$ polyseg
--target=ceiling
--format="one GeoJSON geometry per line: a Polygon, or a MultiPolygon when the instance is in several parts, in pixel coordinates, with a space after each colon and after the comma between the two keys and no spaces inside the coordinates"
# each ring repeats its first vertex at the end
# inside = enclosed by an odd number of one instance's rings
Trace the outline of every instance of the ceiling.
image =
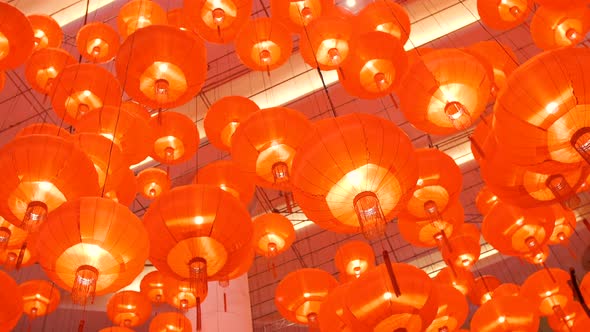
{"type": "MultiPolygon", "coordinates": [[[[188,115],[198,124],[202,138],[198,154],[189,162],[169,168],[174,185],[186,184],[192,180],[197,169],[215,160],[228,159],[229,155],[208,143],[202,128],[202,120],[209,106],[219,98],[229,95],[248,96],[262,107],[284,105],[302,112],[312,120],[330,117],[355,112],[370,113],[393,121],[408,134],[415,147],[435,147],[449,154],[461,168],[463,175],[463,190],[460,197],[466,216],[466,222],[480,223],[482,219],[474,204],[475,197],[483,184],[469,147],[469,131],[445,137],[425,134],[408,123],[398,109],[397,99],[389,97],[375,100],[362,100],[348,95],[340,85],[334,72],[327,72],[323,74],[327,87],[324,91],[317,71],[304,64],[296,49],[287,64],[269,74],[250,71],[238,61],[232,45],[216,45],[208,44],[208,76],[201,93],[184,106],[174,110],[188,115]],[[333,111],[328,101],[328,94],[334,105],[333,111]]],[[[248,274],[254,331],[303,331],[307,328],[295,327],[281,318],[274,306],[274,289],[281,278],[289,272],[302,267],[317,267],[337,275],[333,260],[337,246],[349,239],[362,239],[359,235],[352,236],[333,233],[323,230],[308,221],[296,206],[288,213],[283,192],[259,189],[249,208],[253,216],[276,209],[288,216],[297,228],[297,238],[291,250],[276,258],[277,279],[270,273],[265,259],[258,256],[248,274]]],[[[494,31],[484,26],[478,19],[475,0],[407,0],[399,2],[406,7],[412,21],[412,32],[406,49],[421,46],[437,48],[448,47],[464,47],[478,41],[496,40],[513,49],[521,63],[541,52],[533,43],[526,24],[505,32],[494,31]]],[[[0,145],[7,143],[24,126],[37,122],[62,123],[51,109],[50,101],[27,86],[22,67],[7,73],[6,87],[0,93],[0,145]]],[[[39,13],[52,14],[63,27],[65,35],[63,48],[76,57],[75,34],[82,25],[87,0],[48,0],[42,1],[14,0],[9,2],[28,14],[39,13]]],[[[393,246],[395,261],[411,263],[433,274],[444,266],[436,249],[422,249],[411,246],[402,239],[395,223],[390,223],[387,230],[388,245],[393,246]]],[[[482,240],[482,251],[488,257],[478,262],[474,269],[484,274],[493,273],[506,282],[522,282],[525,276],[537,268],[497,254],[482,240]]],[[[114,26],[118,9],[127,1],[91,0],[88,22],[103,21],[114,26]]],[[[582,268],[566,249],[556,248],[548,265],[567,267],[571,265],[582,268]]],[[[589,242],[588,231],[581,229],[571,243],[576,252],[581,252],[589,242]]],[[[269,0],[254,0],[253,17],[261,17],[270,14],[269,0]]],[[[150,202],[138,197],[130,208],[138,215],[142,217],[150,202]]],[[[159,0],[160,5],[166,10],[181,7],[182,0],[159,0]]],[[[581,218],[590,212],[589,198],[584,193],[582,206],[576,212],[581,218]]],[[[106,321],[105,313],[92,313],[87,320],[106,321]]],[[[382,262],[380,243],[373,243],[378,262],[382,262]]],[[[357,5],[350,10],[356,11],[371,0],[357,0],[357,5]]],[[[21,271],[17,279],[26,280],[33,272],[21,271]]],[[[148,162],[133,169],[138,171],[156,163],[148,162]]],[[[114,72],[113,62],[104,66],[114,72]]]]}

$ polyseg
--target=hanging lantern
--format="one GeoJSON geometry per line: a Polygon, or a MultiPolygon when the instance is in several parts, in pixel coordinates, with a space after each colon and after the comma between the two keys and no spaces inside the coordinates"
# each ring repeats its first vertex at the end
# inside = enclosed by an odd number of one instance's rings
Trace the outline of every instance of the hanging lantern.
{"type": "Polygon", "coordinates": [[[8,248],[20,247],[21,244],[27,240],[28,233],[24,230],[16,226],[4,219],[5,218],[0,217],[0,254],[8,248]]]}
{"type": "Polygon", "coordinates": [[[328,273],[322,270],[316,269],[306,268],[294,271],[286,275],[277,286],[274,299],[275,305],[280,314],[289,321],[296,323],[308,325],[311,329],[319,327],[318,316],[321,304],[331,290],[337,286],[338,282],[328,273]]]}
{"type": "Polygon", "coordinates": [[[34,33],[31,24],[25,15],[21,11],[9,4],[2,2],[0,6],[0,70],[13,69],[25,62],[30,55],[34,47],[34,33]]]}
{"type": "Polygon", "coordinates": [[[391,35],[398,40],[403,46],[409,38],[411,26],[408,14],[404,8],[399,4],[391,0],[382,0],[367,4],[358,14],[355,26],[357,26],[361,32],[375,31],[379,31],[387,33],[391,35]]]}
{"type": "Polygon", "coordinates": [[[435,282],[441,283],[452,286],[459,291],[464,295],[467,295],[469,291],[473,284],[473,275],[469,270],[455,267],[454,268],[446,267],[439,271],[439,272],[433,280],[435,282]]]}
{"type": "Polygon", "coordinates": [[[377,31],[373,31],[362,34],[353,36],[350,41],[350,49],[355,50],[347,57],[347,61],[343,63],[341,71],[339,71],[339,79],[346,91],[351,94],[362,98],[373,99],[389,95],[400,83],[403,74],[407,69],[407,57],[401,43],[394,37],[385,33],[377,31]]]}
{"type": "Polygon", "coordinates": [[[318,312],[320,332],[337,332],[368,331],[371,329],[367,326],[362,326],[352,314],[346,305],[347,298],[350,296],[349,291],[350,283],[342,283],[331,290],[321,304],[319,314],[318,312]]]}
{"type": "Polygon", "coordinates": [[[0,292],[0,330],[5,331],[11,331],[17,324],[23,312],[23,302],[22,293],[17,283],[6,273],[0,270],[0,283],[2,286],[2,292],[0,292]]]}
{"type": "Polygon", "coordinates": [[[163,193],[168,191],[171,187],[171,181],[169,177],[167,172],[161,169],[157,168],[148,168],[143,170],[137,174],[137,178],[138,192],[144,197],[148,199],[154,199],[158,197],[163,193]]]}
{"type": "Polygon", "coordinates": [[[590,122],[585,116],[586,102],[586,89],[590,84],[582,73],[590,71],[590,50],[583,48],[564,48],[540,54],[521,66],[510,77],[505,93],[499,95],[494,108],[496,124],[494,129],[498,142],[511,162],[522,165],[538,164],[547,160],[553,160],[564,163],[575,164],[583,161],[590,162],[590,156],[587,152],[590,122]]]}
{"type": "MultiPolygon", "coordinates": [[[[128,2],[121,8],[117,17],[117,27],[122,38],[125,39],[136,31],[143,28],[153,25],[162,25],[166,24],[167,16],[165,11],[157,3],[150,0],[133,0],[128,2]]],[[[160,44],[152,44],[156,46],[160,44]]]]}
{"type": "Polygon", "coordinates": [[[548,244],[562,244],[566,246],[568,245],[569,239],[575,231],[576,225],[576,217],[573,211],[568,209],[564,209],[561,205],[556,204],[549,206],[552,211],[552,217],[547,221],[550,222],[554,219],[554,226],[553,231],[548,241],[548,244]]]}
{"type": "Polygon", "coordinates": [[[509,30],[523,23],[528,17],[533,7],[533,0],[477,0],[477,10],[481,20],[489,27],[496,30],[509,30]]]}
{"type": "Polygon", "coordinates": [[[236,96],[229,96],[220,99],[213,103],[205,115],[203,125],[209,142],[221,150],[230,151],[233,136],[238,126],[251,114],[260,109],[256,103],[246,97],[236,96]]]}
{"type": "Polygon", "coordinates": [[[206,165],[198,170],[194,183],[214,185],[230,193],[239,200],[247,207],[254,195],[255,189],[255,182],[253,178],[249,176],[242,170],[231,160],[219,160],[206,165]]]}
{"type": "Polygon", "coordinates": [[[531,34],[534,42],[539,48],[546,50],[567,47],[572,47],[583,41],[586,35],[590,30],[590,9],[583,5],[566,9],[555,9],[548,7],[541,6],[536,10],[530,25],[531,34]]]}
{"type": "Polygon", "coordinates": [[[340,279],[341,283],[345,283],[349,281],[358,279],[358,278],[369,270],[375,267],[375,255],[370,244],[362,241],[356,241],[349,241],[339,246],[336,252],[334,260],[335,265],[340,274],[340,279]]]}
{"type": "Polygon", "coordinates": [[[453,231],[452,235],[445,239],[440,240],[441,245],[440,246],[443,259],[447,264],[456,268],[469,268],[475,264],[478,260],[481,252],[480,239],[480,234],[479,230],[475,225],[463,223],[453,231]]]}
{"type": "Polygon", "coordinates": [[[196,125],[191,119],[182,113],[172,112],[161,112],[156,116],[151,118],[149,124],[155,138],[152,145],[152,151],[150,156],[159,162],[170,165],[177,164],[190,160],[197,152],[199,145],[199,133],[196,125]]]}
{"type": "Polygon", "coordinates": [[[135,175],[131,169],[127,168],[119,168],[111,178],[111,180],[106,181],[104,192],[104,197],[108,198],[122,205],[129,207],[133,202],[137,194],[137,185],[135,175]]]}
{"type": "Polygon", "coordinates": [[[499,201],[498,197],[485,185],[478,193],[475,200],[476,207],[481,214],[485,217],[489,212],[499,201]]]}
{"type": "Polygon", "coordinates": [[[559,314],[568,303],[573,300],[573,295],[571,287],[569,285],[570,276],[566,271],[554,268],[547,268],[529,275],[521,287],[521,294],[534,303],[535,310],[544,316],[551,315],[555,313],[559,314]]]}
{"type": "Polygon", "coordinates": [[[501,296],[492,299],[481,306],[475,313],[472,318],[470,327],[472,331],[484,332],[503,331],[511,331],[534,332],[538,331],[540,321],[538,316],[535,312],[532,302],[524,296],[501,296]]]}
{"type": "Polygon", "coordinates": [[[38,243],[38,248],[40,255],[40,265],[50,279],[63,289],[71,290],[73,303],[84,305],[93,302],[94,296],[114,292],[131,283],[143,269],[148,252],[148,236],[142,223],[129,209],[109,199],[94,197],[86,197],[71,202],[67,202],[51,213],[47,223],[41,226],[38,243]],[[57,232],[54,230],[68,230],[57,232]]]}
{"type": "Polygon", "coordinates": [[[430,325],[426,328],[425,332],[456,331],[466,320],[469,313],[469,307],[464,295],[459,291],[449,285],[445,285],[440,283],[433,283],[433,292],[435,292],[438,300],[438,309],[436,317],[430,325]]]}
{"type": "Polygon", "coordinates": [[[60,119],[75,125],[82,116],[93,110],[102,108],[104,106],[115,106],[119,105],[122,94],[121,87],[115,77],[107,70],[99,66],[91,64],[76,64],[65,67],[55,79],[51,85],[51,91],[50,93],[53,109],[60,119]]]}
{"type": "Polygon", "coordinates": [[[142,279],[140,283],[140,292],[147,296],[151,302],[156,303],[156,305],[167,302],[165,290],[166,288],[166,279],[164,275],[159,271],[155,270],[145,275],[142,279]]]}
{"type": "Polygon", "coordinates": [[[30,233],[19,241],[16,241],[17,236],[15,233],[15,239],[10,243],[6,247],[3,251],[0,251],[0,266],[3,266],[5,270],[10,271],[15,270],[13,269],[19,270],[20,268],[30,266],[36,263],[38,259],[38,254],[36,246],[38,235],[35,233],[30,233]]]}
{"type": "Polygon", "coordinates": [[[48,15],[37,14],[27,16],[33,30],[34,36],[34,51],[39,49],[51,47],[52,48],[58,48],[61,46],[63,39],[63,33],[60,26],[52,17],[48,15]]]}
{"type": "Polygon", "coordinates": [[[109,300],[106,307],[107,315],[114,324],[119,326],[130,327],[140,326],[150,318],[152,306],[149,299],[142,293],[134,291],[121,291],[114,294],[109,300]]]}
{"type": "Polygon", "coordinates": [[[499,287],[502,283],[495,276],[491,275],[485,275],[474,279],[469,291],[468,296],[471,302],[476,305],[481,305],[493,299],[494,290],[499,287]]]}
{"type": "Polygon", "coordinates": [[[240,30],[246,23],[250,17],[253,3],[253,0],[223,0],[219,1],[211,0],[184,0],[184,8],[189,21],[193,24],[198,34],[208,42],[224,44],[232,41],[240,30]]]}
{"type": "Polygon", "coordinates": [[[495,41],[483,41],[471,45],[464,50],[473,55],[481,61],[485,65],[490,67],[491,75],[489,74],[490,79],[493,78],[493,82],[491,90],[492,97],[496,97],[499,91],[504,89],[507,84],[507,79],[513,71],[517,69],[520,64],[516,55],[510,47],[495,41]]]}
{"type": "Polygon", "coordinates": [[[536,254],[542,246],[548,242],[553,231],[554,225],[549,219],[553,212],[548,208],[525,209],[500,202],[493,207],[485,217],[482,224],[482,234],[486,241],[503,254],[518,256],[528,254],[536,254]]]}
{"type": "Polygon", "coordinates": [[[121,103],[120,108],[148,122],[151,118],[150,112],[142,105],[134,101],[130,100],[129,101],[123,102],[121,103]]]}
{"type": "Polygon", "coordinates": [[[174,27],[154,25],[140,30],[128,37],[121,46],[115,62],[116,66],[117,77],[124,83],[124,90],[133,99],[141,104],[154,108],[173,108],[183,105],[193,98],[201,89],[207,74],[206,48],[203,41],[193,33],[180,30],[174,27]]]}
{"type": "Polygon", "coordinates": [[[268,18],[257,18],[257,19],[247,22],[237,34],[235,40],[235,50],[241,62],[247,67],[253,70],[270,72],[285,63],[291,56],[293,45],[291,37],[287,29],[283,26],[280,20],[268,18]]]}
{"type": "Polygon", "coordinates": [[[550,315],[547,320],[553,331],[564,332],[581,332],[587,330],[590,326],[590,320],[579,302],[575,301],[571,301],[562,309],[563,315],[557,314],[550,315]]]}
{"type": "Polygon", "coordinates": [[[457,202],[450,205],[444,213],[439,213],[436,221],[428,217],[423,219],[414,217],[409,214],[405,213],[400,214],[398,218],[398,227],[402,238],[414,246],[423,247],[431,247],[447,245],[448,238],[454,234],[458,228],[460,228],[464,221],[464,211],[462,205],[457,202]]]}
{"type": "Polygon", "coordinates": [[[43,48],[34,52],[25,64],[25,77],[30,86],[36,91],[49,96],[54,80],[65,67],[75,64],[76,60],[69,53],[62,49],[56,48],[43,48]]]}
{"type": "Polygon", "coordinates": [[[57,287],[53,284],[44,280],[29,280],[19,285],[19,287],[23,297],[23,311],[30,319],[34,319],[38,317],[45,316],[56,310],[60,302],[60,293],[57,287]]]}
{"type": "Polygon", "coordinates": [[[258,217],[253,220],[253,241],[256,252],[260,255],[267,257],[274,257],[289,249],[295,238],[296,234],[291,221],[286,217],[277,213],[267,213],[258,217]]]}
{"type": "Polygon", "coordinates": [[[47,219],[47,214],[69,200],[84,196],[96,196],[99,192],[97,173],[90,159],[78,148],[73,143],[56,136],[44,135],[20,136],[4,146],[0,154],[0,169],[3,175],[0,187],[0,197],[5,198],[0,201],[0,214],[16,226],[28,230],[34,230],[47,219]],[[37,159],[40,162],[30,162],[37,159]],[[44,158],[51,155],[50,159],[44,158]]]}
{"type": "Polygon", "coordinates": [[[296,150],[302,145],[305,136],[311,128],[311,123],[303,113],[295,110],[283,107],[274,107],[252,113],[247,119],[238,126],[232,139],[232,160],[249,176],[256,176],[258,184],[265,187],[279,189],[287,189],[291,186],[292,165],[296,150]]]}
{"type": "Polygon", "coordinates": [[[190,320],[181,313],[171,312],[166,312],[164,313],[160,313],[155,317],[152,320],[149,326],[149,332],[192,332],[192,325],[190,320]]]}
{"type": "Polygon", "coordinates": [[[120,43],[119,35],[117,33],[111,26],[101,22],[92,22],[81,27],[76,36],[76,44],[78,51],[82,57],[94,63],[102,63],[111,61],[116,56],[119,49],[120,43]]]}
{"type": "Polygon", "coordinates": [[[324,70],[331,70],[340,68],[341,64],[347,59],[350,51],[349,44],[353,30],[353,25],[351,21],[352,15],[349,13],[341,13],[335,11],[329,15],[323,15],[312,21],[306,28],[306,32],[300,39],[300,53],[305,62],[312,67],[324,70]]]}
{"type": "Polygon", "coordinates": [[[470,127],[485,109],[491,90],[491,82],[485,67],[478,59],[466,52],[456,49],[438,49],[422,55],[421,60],[412,65],[401,84],[399,89],[400,107],[406,118],[413,126],[430,134],[443,135],[450,134],[470,127]]]}
{"type": "Polygon", "coordinates": [[[169,277],[165,277],[165,291],[167,303],[173,307],[185,313],[191,308],[198,307],[200,308],[201,303],[204,301],[208,294],[208,287],[200,285],[195,287],[190,280],[179,280],[169,277]]]}
{"type": "Polygon", "coordinates": [[[392,219],[404,205],[405,196],[415,184],[418,177],[417,161],[412,144],[406,134],[393,123],[381,118],[366,114],[356,113],[322,120],[314,123],[304,142],[302,142],[293,162],[291,183],[295,189],[294,194],[295,200],[310,219],[323,228],[338,232],[353,233],[360,231],[368,238],[375,238],[384,235],[386,222],[392,219]]]}
{"type": "Polygon", "coordinates": [[[292,1],[272,0],[270,2],[270,7],[273,18],[284,23],[286,28],[291,32],[304,34],[303,30],[314,20],[324,15],[334,6],[334,0],[296,0],[292,1]]]}

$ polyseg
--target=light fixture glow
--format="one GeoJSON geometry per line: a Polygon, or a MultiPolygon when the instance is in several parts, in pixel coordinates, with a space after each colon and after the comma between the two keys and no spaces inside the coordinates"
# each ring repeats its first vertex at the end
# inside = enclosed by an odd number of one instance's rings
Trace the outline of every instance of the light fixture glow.
{"type": "Polygon", "coordinates": [[[350,8],[354,7],[355,5],[356,7],[357,2],[356,4],[356,0],[346,0],[346,6],[350,8]]]}

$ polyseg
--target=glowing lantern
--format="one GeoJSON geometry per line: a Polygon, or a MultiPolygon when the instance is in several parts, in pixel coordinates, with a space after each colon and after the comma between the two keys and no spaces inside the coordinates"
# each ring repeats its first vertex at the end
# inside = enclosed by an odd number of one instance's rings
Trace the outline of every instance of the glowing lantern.
{"type": "Polygon", "coordinates": [[[197,307],[199,312],[202,301],[203,302],[208,294],[208,288],[194,285],[190,280],[179,280],[169,277],[165,277],[165,286],[166,302],[173,307],[184,312],[188,311],[190,308],[197,307]]]}
{"type": "MultiPolygon", "coordinates": [[[[575,231],[576,225],[576,217],[573,211],[564,208],[559,205],[555,204],[550,207],[553,213],[554,222],[554,226],[553,231],[549,239],[548,244],[559,244],[568,245],[568,241],[571,236],[575,231]]],[[[551,222],[551,219],[548,221],[551,222]]]]}
{"type": "Polygon", "coordinates": [[[23,312],[32,319],[50,314],[58,307],[60,300],[60,292],[53,284],[43,280],[29,280],[19,285],[23,298],[23,312]]]}
{"type": "Polygon", "coordinates": [[[453,133],[470,127],[485,109],[491,90],[491,82],[485,67],[477,58],[466,52],[456,49],[438,49],[422,55],[421,60],[412,65],[401,84],[399,89],[400,107],[406,118],[413,126],[428,133],[442,135],[453,133]]]}
{"type": "Polygon", "coordinates": [[[443,259],[447,264],[455,267],[468,268],[474,265],[479,258],[481,250],[480,241],[480,233],[478,228],[472,224],[466,224],[464,223],[454,229],[452,234],[446,241],[441,239],[441,251],[443,259]]]}
{"type": "Polygon", "coordinates": [[[140,292],[132,291],[121,291],[114,294],[109,300],[106,307],[107,315],[112,322],[116,325],[127,327],[132,327],[141,325],[150,318],[152,307],[149,298],[140,292]]]}
{"type": "Polygon", "coordinates": [[[79,53],[86,59],[95,63],[103,63],[112,60],[117,54],[120,44],[119,36],[115,30],[110,26],[101,22],[93,22],[81,27],[76,36],[76,45],[79,53]]]}
{"type": "Polygon", "coordinates": [[[22,293],[17,283],[6,273],[0,270],[0,283],[2,286],[2,292],[0,292],[0,330],[5,331],[11,331],[13,327],[15,327],[19,320],[23,312],[23,302],[22,293]]]}
{"type": "Polygon", "coordinates": [[[509,30],[523,23],[529,15],[533,7],[533,0],[477,0],[477,11],[482,21],[488,26],[497,30],[509,30]]]}
{"type": "Polygon", "coordinates": [[[137,30],[153,25],[161,25],[166,24],[167,15],[165,11],[156,3],[150,0],[133,0],[128,2],[121,8],[117,17],[117,24],[119,32],[123,39],[134,33],[137,30]]]}
{"type": "MultiPolygon", "coordinates": [[[[25,234],[25,237],[17,240],[20,237],[22,230],[17,232],[14,228],[13,230],[14,237],[13,241],[9,242],[4,250],[0,249],[0,266],[3,266],[8,271],[15,269],[19,270],[22,267],[30,266],[36,263],[38,259],[38,254],[36,246],[38,235],[34,233],[25,234]]],[[[0,230],[0,233],[4,233],[3,238],[5,238],[7,234],[0,230]]]]}
{"type": "Polygon", "coordinates": [[[267,213],[258,217],[253,220],[253,241],[256,252],[261,255],[267,257],[274,257],[287,250],[288,250],[295,239],[295,232],[293,225],[289,219],[282,215],[277,213],[267,213]]]}
{"type": "Polygon", "coordinates": [[[25,68],[25,77],[30,86],[35,90],[46,95],[49,95],[54,80],[65,67],[75,64],[76,60],[67,52],[58,48],[44,48],[34,52],[26,63],[25,68]]]}
{"type": "Polygon", "coordinates": [[[235,49],[239,59],[244,65],[253,70],[269,72],[285,63],[290,58],[293,46],[291,36],[285,27],[279,21],[268,18],[258,18],[254,20],[247,22],[244,26],[238,33],[235,39],[235,49]]]}
{"type": "Polygon", "coordinates": [[[116,291],[132,282],[143,269],[147,257],[149,244],[147,233],[141,221],[127,208],[109,199],[94,197],[85,197],[62,205],[50,214],[48,221],[41,226],[38,243],[39,259],[41,266],[49,278],[62,288],[71,290],[72,302],[84,305],[92,301],[95,295],[100,295],[116,291]]]}
{"type": "Polygon", "coordinates": [[[91,64],[78,64],[65,67],[55,79],[51,85],[51,91],[50,93],[53,109],[58,116],[65,121],[75,125],[82,116],[93,110],[102,108],[104,106],[115,106],[119,105],[122,92],[118,81],[110,72],[99,66],[91,64]]]}
{"type": "Polygon", "coordinates": [[[481,306],[474,314],[471,321],[471,330],[481,332],[506,331],[511,331],[534,332],[538,331],[539,325],[539,317],[535,312],[532,302],[524,296],[501,296],[492,299],[481,306]]]}
{"type": "Polygon", "coordinates": [[[476,197],[475,203],[478,210],[483,216],[487,215],[489,212],[499,201],[498,197],[485,185],[479,192],[476,197]]]}
{"type": "Polygon", "coordinates": [[[173,112],[161,112],[150,120],[149,124],[152,128],[155,138],[152,149],[151,157],[160,162],[166,164],[176,164],[184,162],[191,159],[197,152],[199,145],[199,133],[197,127],[193,121],[184,114],[173,112]]]}
{"type": "Polygon", "coordinates": [[[450,285],[459,291],[464,295],[467,295],[469,291],[473,284],[473,275],[469,270],[455,267],[456,268],[446,267],[441,270],[433,280],[435,282],[442,283],[448,285],[450,285]]]}
{"type": "Polygon", "coordinates": [[[275,305],[282,316],[289,321],[301,324],[306,324],[311,328],[315,328],[319,327],[318,316],[321,304],[327,296],[330,291],[339,284],[329,273],[318,269],[305,268],[294,271],[286,275],[278,285],[275,291],[275,305]]]}
{"type": "Polygon", "coordinates": [[[490,67],[491,74],[490,78],[493,77],[493,83],[491,92],[493,97],[495,97],[499,91],[504,89],[507,84],[507,79],[513,71],[517,69],[519,65],[518,59],[512,49],[505,45],[495,41],[483,41],[471,45],[464,50],[475,56],[485,65],[490,67]]]}
{"type": "Polygon", "coordinates": [[[370,327],[361,325],[352,314],[346,305],[346,301],[349,296],[349,283],[343,283],[332,289],[322,303],[318,314],[320,331],[331,332],[341,332],[364,331],[368,331],[370,327]]]}
{"type": "Polygon", "coordinates": [[[409,38],[411,26],[408,14],[404,8],[397,3],[391,0],[380,0],[382,1],[372,2],[368,4],[361,10],[357,16],[357,23],[359,28],[362,32],[371,31],[379,31],[387,33],[399,40],[403,46],[409,38]]]}
{"type": "Polygon", "coordinates": [[[50,47],[53,48],[58,48],[61,46],[63,39],[63,33],[59,24],[50,16],[36,14],[38,15],[31,15],[27,16],[33,30],[34,36],[34,50],[50,47]]]}
{"type": "Polygon", "coordinates": [[[338,247],[334,259],[337,270],[340,272],[340,281],[344,283],[351,280],[355,280],[375,266],[375,255],[371,246],[365,242],[359,241],[349,241],[338,247]]]}
{"type": "Polygon", "coordinates": [[[450,205],[443,213],[439,213],[437,219],[432,219],[427,217],[422,219],[414,217],[407,213],[400,214],[398,218],[398,228],[403,239],[413,245],[421,247],[430,247],[447,245],[448,238],[454,234],[456,229],[460,228],[464,221],[464,211],[462,205],[457,202],[450,205]]]}
{"type": "Polygon", "coordinates": [[[194,183],[214,185],[230,193],[244,204],[248,205],[252,199],[255,191],[255,179],[248,175],[242,170],[231,160],[219,160],[206,165],[198,170],[194,183]]]}
{"type": "Polygon", "coordinates": [[[4,218],[0,217],[0,254],[8,248],[20,247],[27,239],[28,233],[20,228],[8,222],[4,218]]]}
{"type": "Polygon", "coordinates": [[[211,105],[205,116],[203,124],[208,140],[216,147],[226,151],[230,151],[232,143],[232,138],[238,126],[251,114],[259,110],[258,104],[245,97],[237,96],[230,96],[219,99],[211,105]]]}
{"type": "Polygon", "coordinates": [[[147,168],[138,173],[137,178],[138,192],[144,197],[148,199],[154,199],[158,197],[163,193],[168,191],[171,187],[171,181],[169,177],[167,172],[161,169],[157,168],[147,168]]]}
{"type": "Polygon", "coordinates": [[[183,105],[195,96],[201,89],[206,77],[207,72],[206,49],[203,41],[193,33],[168,26],[149,26],[138,31],[127,38],[121,46],[116,59],[116,68],[117,76],[124,84],[124,90],[132,98],[141,104],[154,108],[171,108],[183,105]]]}
{"type": "Polygon", "coordinates": [[[558,313],[571,301],[573,301],[573,295],[572,290],[568,283],[570,278],[569,273],[561,269],[550,268],[541,270],[529,275],[521,287],[521,294],[533,302],[536,310],[542,315],[546,316],[558,313]]]}
{"type": "Polygon", "coordinates": [[[299,33],[303,33],[303,29],[314,20],[328,12],[334,5],[332,0],[297,0],[291,1],[275,0],[271,0],[270,5],[272,17],[284,23],[289,31],[299,33]]]}
{"type": "Polygon", "coordinates": [[[465,321],[469,313],[469,307],[464,295],[462,293],[451,286],[438,283],[433,283],[433,290],[436,294],[436,298],[438,299],[438,309],[436,317],[430,325],[426,328],[425,332],[456,331],[465,321]]]}
{"type": "Polygon", "coordinates": [[[480,305],[484,304],[492,299],[495,289],[499,287],[502,283],[494,276],[490,275],[486,275],[474,279],[469,291],[468,296],[471,302],[476,305],[480,305]]]}
{"type": "Polygon", "coordinates": [[[34,34],[31,24],[25,15],[15,7],[2,1],[0,5],[0,70],[13,69],[25,62],[31,53],[34,47],[34,34]]]}
{"type": "Polygon", "coordinates": [[[201,37],[210,42],[224,44],[232,41],[240,30],[246,23],[251,13],[253,2],[252,0],[184,0],[184,8],[189,21],[194,25],[196,30],[201,37]]]}
{"type": "Polygon", "coordinates": [[[130,206],[133,202],[137,194],[137,184],[135,175],[131,169],[125,167],[121,167],[112,175],[111,179],[107,179],[104,189],[104,197],[108,198],[125,206],[130,206]]]}
{"type": "Polygon", "coordinates": [[[302,145],[305,136],[311,128],[311,123],[303,113],[295,110],[283,107],[275,107],[254,112],[243,122],[237,128],[232,139],[232,157],[236,164],[248,175],[257,177],[259,185],[270,188],[283,189],[287,188],[291,185],[292,165],[296,150],[302,145]]]}
{"type": "Polygon", "coordinates": [[[539,48],[546,50],[567,47],[572,47],[583,41],[586,35],[590,30],[590,9],[583,5],[566,9],[554,9],[542,6],[536,10],[530,25],[531,34],[534,42],[539,48]]]}
{"type": "Polygon", "coordinates": [[[418,177],[417,161],[412,144],[406,134],[393,123],[381,118],[366,114],[355,113],[339,117],[321,120],[315,123],[297,152],[293,162],[291,183],[295,189],[294,194],[295,200],[310,219],[323,228],[338,232],[353,233],[361,230],[366,237],[375,238],[383,235],[386,222],[392,219],[404,205],[405,196],[415,184],[418,177]]]}
{"type": "Polygon", "coordinates": [[[165,293],[166,285],[166,279],[162,273],[156,270],[149,273],[145,275],[142,279],[140,283],[140,292],[147,296],[152,303],[160,304],[166,302],[166,297],[165,293]]]}
{"type": "Polygon", "coordinates": [[[166,312],[164,313],[160,313],[155,317],[152,320],[149,326],[149,332],[192,332],[192,325],[190,320],[180,313],[172,312],[166,312]]]}

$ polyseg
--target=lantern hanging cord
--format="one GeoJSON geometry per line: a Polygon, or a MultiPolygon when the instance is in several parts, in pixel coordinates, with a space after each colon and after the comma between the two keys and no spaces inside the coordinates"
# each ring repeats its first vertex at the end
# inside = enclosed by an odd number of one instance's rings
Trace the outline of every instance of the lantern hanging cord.
{"type": "MultiPolygon", "coordinates": [[[[84,17],[83,26],[85,26],[87,24],[89,11],[90,0],[86,0],[85,13],[84,17]]],[[[80,53],[78,62],[81,63],[82,61],[82,56],[80,53]]]]}
{"type": "Polygon", "coordinates": [[[570,280],[571,284],[570,285],[573,291],[576,295],[579,301],[579,302],[587,316],[588,317],[590,318],[590,309],[586,303],[578,284],[575,273],[575,269],[571,266],[569,270],[570,274],[570,280]]]}

